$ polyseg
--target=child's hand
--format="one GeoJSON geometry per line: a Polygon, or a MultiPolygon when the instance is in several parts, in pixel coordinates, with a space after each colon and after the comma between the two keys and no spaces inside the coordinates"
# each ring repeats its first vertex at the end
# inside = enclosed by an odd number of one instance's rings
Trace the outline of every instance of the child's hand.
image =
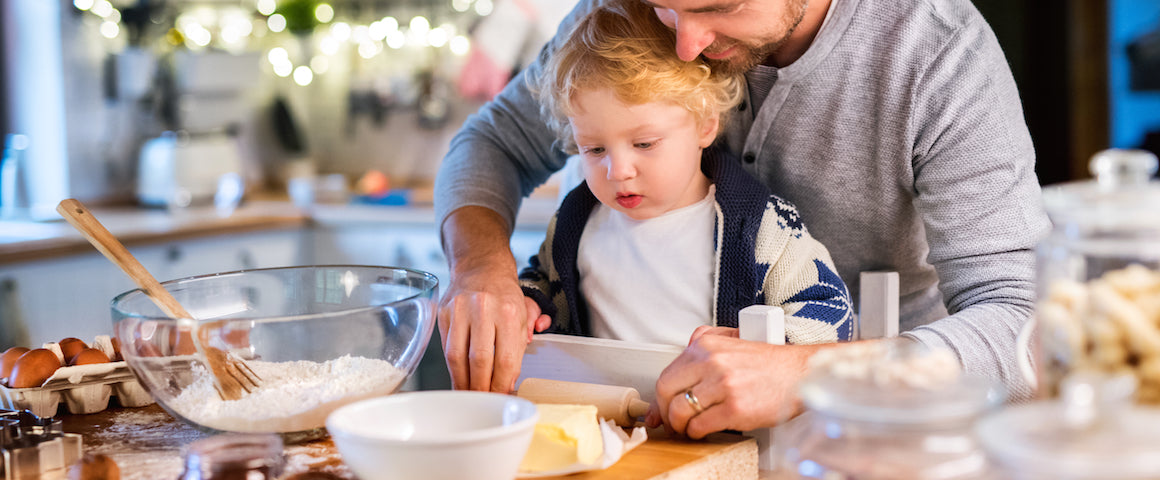
{"type": "Polygon", "coordinates": [[[735,338],[739,338],[739,331],[737,328],[725,327],[699,326],[694,331],[688,343],[690,346],[699,338],[705,335],[717,335],[735,338]]]}
{"type": "Polygon", "coordinates": [[[551,319],[548,315],[542,314],[538,304],[529,297],[525,297],[525,303],[528,316],[527,327],[528,325],[527,341],[529,344],[532,340],[534,333],[542,332],[551,326],[551,319]]]}

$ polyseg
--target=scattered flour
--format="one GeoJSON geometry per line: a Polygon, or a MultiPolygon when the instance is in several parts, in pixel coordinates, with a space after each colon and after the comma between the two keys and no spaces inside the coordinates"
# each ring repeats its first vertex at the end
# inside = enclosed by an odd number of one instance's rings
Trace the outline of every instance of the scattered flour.
{"type": "Polygon", "coordinates": [[[346,356],[321,363],[307,361],[279,362],[246,361],[262,380],[260,388],[237,400],[227,401],[221,399],[214,388],[212,376],[205,369],[195,367],[193,382],[168,405],[185,418],[218,430],[238,432],[298,432],[323,427],[328,414],[338,407],[361,399],[385,395],[394,391],[405,379],[405,373],[386,360],[346,356]]]}

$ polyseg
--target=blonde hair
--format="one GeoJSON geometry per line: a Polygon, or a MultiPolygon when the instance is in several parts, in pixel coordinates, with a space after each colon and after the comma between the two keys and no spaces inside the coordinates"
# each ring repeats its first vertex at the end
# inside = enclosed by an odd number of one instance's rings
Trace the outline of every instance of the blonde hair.
{"type": "Polygon", "coordinates": [[[690,111],[699,125],[715,116],[724,124],[729,110],[743,99],[744,80],[738,75],[715,74],[701,58],[686,63],[676,55],[675,34],[657,18],[653,9],[638,0],[613,0],[594,10],[577,23],[567,40],[545,61],[540,75],[529,80],[529,88],[541,103],[541,110],[549,126],[556,134],[566,152],[574,155],[577,151],[568,117],[574,114],[573,98],[580,91],[608,88],[624,103],[634,105],[660,101],[673,103],[690,111]]]}

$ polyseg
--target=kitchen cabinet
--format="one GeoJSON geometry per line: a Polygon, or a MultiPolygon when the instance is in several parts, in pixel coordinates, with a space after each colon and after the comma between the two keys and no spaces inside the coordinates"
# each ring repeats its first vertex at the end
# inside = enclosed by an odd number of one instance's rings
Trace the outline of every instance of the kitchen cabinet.
{"type": "MultiPolygon", "coordinates": [[[[90,253],[65,256],[35,261],[0,265],[0,338],[17,343],[37,345],[70,336],[87,340],[101,334],[113,334],[108,303],[118,294],[136,287],[121,270],[94,250],[90,253]]],[[[204,237],[129,247],[134,256],[161,281],[191,276],[250,268],[261,268],[302,264],[307,259],[302,248],[304,230],[290,228],[204,237]]]]}

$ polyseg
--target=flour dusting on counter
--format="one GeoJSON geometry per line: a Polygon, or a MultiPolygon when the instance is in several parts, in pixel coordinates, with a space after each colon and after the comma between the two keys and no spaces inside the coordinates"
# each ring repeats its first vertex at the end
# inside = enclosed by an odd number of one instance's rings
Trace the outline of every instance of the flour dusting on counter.
{"type": "Polygon", "coordinates": [[[246,361],[249,366],[262,378],[261,387],[237,400],[228,401],[220,399],[213,385],[213,379],[205,369],[195,368],[194,381],[168,405],[177,413],[204,426],[224,431],[245,432],[297,432],[323,427],[327,415],[336,408],[356,400],[390,394],[405,380],[405,372],[386,361],[348,355],[321,363],[306,361],[280,362],[246,361]]]}

